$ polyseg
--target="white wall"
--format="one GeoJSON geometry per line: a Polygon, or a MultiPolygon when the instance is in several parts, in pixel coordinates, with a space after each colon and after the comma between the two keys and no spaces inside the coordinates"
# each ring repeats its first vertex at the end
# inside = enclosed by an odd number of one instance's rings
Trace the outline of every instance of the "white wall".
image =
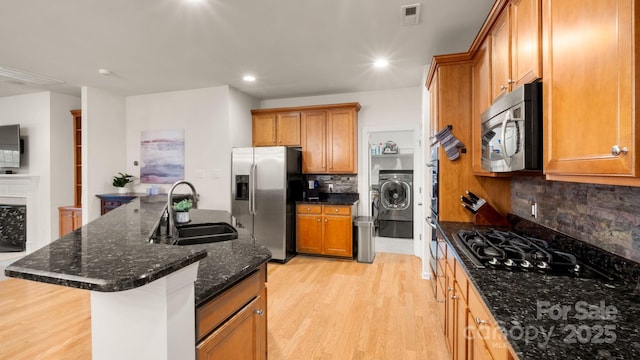
{"type": "Polygon", "coordinates": [[[82,200],[83,207],[82,216],[84,225],[100,216],[100,199],[95,194],[113,193],[112,179],[117,173],[126,171],[126,148],[124,139],[128,130],[125,118],[125,97],[114,95],[101,89],[86,87],[82,87],[82,163],[83,167],[82,172],[83,193],[82,200]]]}
{"type": "Polygon", "coordinates": [[[229,112],[229,116],[231,147],[247,147],[252,145],[252,131],[251,110],[259,108],[260,104],[258,99],[252,97],[240,92],[233,88],[229,88],[230,101],[229,112]]]}
{"type": "Polygon", "coordinates": [[[37,236],[32,248],[36,249],[58,238],[58,215],[57,206],[73,205],[73,165],[72,118],[69,111],[80,107],[80,99],[76,97],[49,92],[42,92],[30,94],[0,98],[0,124],[19,124],[21,132],[25,142],[25,153],[21,160],[21,168],[14,172],[21,174],[27,174],[39,177],[38,183],[37,236]]]}
{"type": "MultiPolygon", "coordinates": [[[[140,134],[142,130],[185,129],[185,180],[193,183],[200,195],[199,208],[230,210],[231,166],[231,146],[251,144],[251,120],[250,109],[257,107],[257,100],[243,94],[227,86],[127,97],[127,172],[139,178],[140,169],[132,163],[140,158],[140,134]]],[[[135,189],[139,192],[145,192],[149,184],[136,184],[135,189]]],[[[187,186],[176,188],[177,193],[190,191],[187,186]]],[[[160,185],[162,192],[168,192],[170,184],[160,185]]]]}

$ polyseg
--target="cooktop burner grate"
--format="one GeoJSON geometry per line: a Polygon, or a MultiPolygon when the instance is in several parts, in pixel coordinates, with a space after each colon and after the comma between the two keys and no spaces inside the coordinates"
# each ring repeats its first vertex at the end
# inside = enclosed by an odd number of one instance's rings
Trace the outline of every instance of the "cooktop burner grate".
{"type": "Polygon", "coordinates": [[[468,259],[478,268],[490,268],[517,271],[536,271],[552,275],[565,275],[584,278],[598,277],[613,281],[613,277],[581,262],[573,254],[555,249],[545,240],[524,236],[511,232],[492,230],[484,232],[473,230],[462,230],[453,236],[454,240],[459,243],[459,247],[468,259]]]}

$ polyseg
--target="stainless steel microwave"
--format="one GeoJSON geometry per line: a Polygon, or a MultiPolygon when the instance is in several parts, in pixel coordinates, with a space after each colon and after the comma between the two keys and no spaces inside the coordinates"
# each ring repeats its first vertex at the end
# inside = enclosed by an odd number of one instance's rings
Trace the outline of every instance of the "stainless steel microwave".
{"type": "Polygon", "coordinates": [[[502,96],[481,115],[481,137],[482,155],[481,164],[483,170],[491,172],[507,172],[525,170],[542,170],[542,84],[538,81],[528,84],[522,85],[511,92],[502,96]]]}

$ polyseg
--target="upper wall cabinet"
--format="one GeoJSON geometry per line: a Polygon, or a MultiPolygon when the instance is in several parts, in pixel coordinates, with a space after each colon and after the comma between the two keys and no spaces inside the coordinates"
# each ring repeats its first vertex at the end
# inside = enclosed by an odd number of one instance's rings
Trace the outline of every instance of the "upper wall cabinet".
{"type": "Polygon", "coordinates": [[[302,148],[302,173],[327,174],[357,174],[357,113],[361,107],[357,102],[350,104],[340,104],[306,110],[302,112],[301,136],[302,148]]]}
{"type": "Polygon", "coordinates": [[[541,0],[512,0],[510,8],[511,20],[511,79],[515,80],[513,88],[517,87],[523,84],[529,83],[538,78],[542,77],[541,36],[542,27],[541,18],[541,0]]]}
{"type": "MultiPolygon", "coordinates": [[[[430,138],[436,132],[451,124],[454,136],[466,146],[472,145],[472,92],[473,64],[468,54],[451,54],[434,57],[427,81],[431,103],[431,121],[430,138]]],[[[472,173],[472,158],[468,152],[461,152],[459,157],[455,160],[450,160],[442,146],[439,147],[438,216],[439,221],[455,221],[468,222],[472,221],[472,214],[460,206],[460,196],[469,190],[482,197],[487,199],[500,211],[504,213],[508,212],[510,208],[510,179],[484,178],[476,176],[472,173]]]]}
{"type": "Polygon", "coordinates": [[[541,44],[540,40],[541,34],[540,0],[513,0],[506,5],[490,30],[491,78],[491,94],[493,100],[519,86],[541,77],[541,44]]]}
{"type": "Polygon", "coordinates": [[[301,146],[300,135],[300,131],[301,115],[299,111],[285,111],[277,112],[261,110],[252,110],[252,124],[253,146],[301,146]]]}
{"type": "Polygon", "coordinates": [[[477,50],[473,59],[472,66],[472,140],[472,166],[474,174],[486,176],[496,174],[482,170],[481,163],[481,154],[482,150],[481,137],[481,115],[491,104],[490,74],[489,39],[487,38],[482,43],[477,50]]]}
{"type": "Polygon", "coordinates": [[[640,131],[635,122],[637,105],[637,65],[635,58],[637,51],[638,39],[634,34],[637,28],[638,9],[632,0],[590,1],[586,4],[564,1],[545,0],[543,4],[544,41],[544,79],[543,83],[545,123],[545,171],[547,179],[640,186],[639,158],[636,143],[640,131]]]}
{"type": "Polygon", "coordinates": [[[302,146],[302,167],[303,173],[312,174],[357,174],[357,135],[358,129],[357,114],[360,109],[360,103],[347,103],[286,108],[252,110],[253,146],[302,146]]]}

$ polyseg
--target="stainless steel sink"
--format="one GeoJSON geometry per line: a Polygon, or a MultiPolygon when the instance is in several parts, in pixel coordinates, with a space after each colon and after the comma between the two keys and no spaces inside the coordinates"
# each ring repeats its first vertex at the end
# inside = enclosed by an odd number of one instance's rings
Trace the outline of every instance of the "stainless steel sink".
{"type": "Polygon", "coordinates": [[[177,226],[177,238],[173,244],[176,245],[189,245],[211,243],[236,239],[238,238],[237,230],[229,224],[224,222],[217,223],[202,223],[181,225],[177,226]]]}

